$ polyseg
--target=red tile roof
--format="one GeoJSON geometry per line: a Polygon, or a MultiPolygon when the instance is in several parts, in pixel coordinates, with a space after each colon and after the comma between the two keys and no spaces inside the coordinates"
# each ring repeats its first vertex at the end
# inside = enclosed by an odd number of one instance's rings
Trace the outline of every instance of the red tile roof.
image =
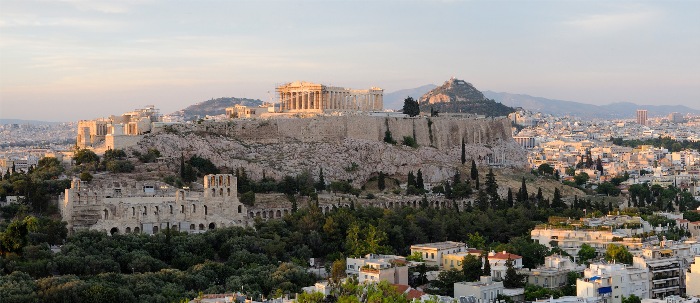
{"type": "Polygon", "coordinates": [[[489,255],[488,258],[491,259],[501,259],[506,260],[510,258],[512,260],[520,259],[522,258],[521,256],[509,253],[498,252],[493,255],[489,255]]]}

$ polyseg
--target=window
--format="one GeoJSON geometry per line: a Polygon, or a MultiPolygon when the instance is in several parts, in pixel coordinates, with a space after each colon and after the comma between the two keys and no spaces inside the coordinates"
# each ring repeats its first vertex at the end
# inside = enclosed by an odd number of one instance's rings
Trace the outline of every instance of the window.
{"type": "Polygon", "coordinates": [[[180,208],[180,213],[184,213],[185,209],[184,205],[181,205],[180,208]]]}
{"type": "Polygon", "coordinates": [[[170,214],[173,214],[173,206],[171,205],[169,206],[170,214]]]}
{"type": "Polygon", "coordinates": [[[434,253],[431,253],[431,259],[435,259],[434,253]]]}
{"type": "Polygon", "coordinates": [[[196,213],[196,205],[194,204],[192,204],[192,213],[196,213]]]}

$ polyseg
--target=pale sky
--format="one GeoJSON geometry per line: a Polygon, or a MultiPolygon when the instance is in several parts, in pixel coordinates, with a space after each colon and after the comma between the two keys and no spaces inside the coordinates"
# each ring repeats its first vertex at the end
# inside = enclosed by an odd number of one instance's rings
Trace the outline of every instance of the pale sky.
{"type": "Polygon", "coordinates": [[[387,92],[429,84],[440,84],[453,76],[470,82],[481,90],[501,91],[596,104],[626,101],[642,104],[681,104],[700,109],[700,1],[398,1],[201,1],[106,1],[78,0],[54,1],[0,0],[0,118],[70,121],[118,114],[153,103],[165,114],[211,98],[230,96],[270,100],[278,83],[301,80],[354,88],[382,87],[387,92]]]}

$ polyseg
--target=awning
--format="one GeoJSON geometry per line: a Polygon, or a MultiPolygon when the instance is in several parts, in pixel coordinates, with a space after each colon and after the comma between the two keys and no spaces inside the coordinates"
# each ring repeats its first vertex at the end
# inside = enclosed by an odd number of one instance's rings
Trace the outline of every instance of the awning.
{"type": "Polygon", "coordinates": [[[612,287],[608,286],[610,287],[602,287],[598,289],[598,293],[601,294],[611,293],[612,291],[612,287]]]}

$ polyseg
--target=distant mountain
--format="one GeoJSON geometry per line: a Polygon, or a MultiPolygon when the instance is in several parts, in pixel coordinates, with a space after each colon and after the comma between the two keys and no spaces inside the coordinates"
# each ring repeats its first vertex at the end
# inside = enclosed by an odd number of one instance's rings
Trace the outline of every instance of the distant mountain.
{"type": "Polygon", "coordinates": [[[201,118],[203,118],[208,115],[211,116],[225,114],[225,108],[240,104],[247,106],[258,106],[263,104],[263,100],[255,99],[228,97],[222,97],[201,102],[191,105],[184,109],[173,113],[171,115],[183,117],[185,121],[189,121],[201,118]]]}
{"type": "Polygon", "coordinates": [[[411,97],[417,100],[423,95],[429,91],[437,87],[437,85],[432,84],[428,84],[416,88],[408,89],[404,89],[385,94],[383,97],[384,102],[384,109],[390,109],[399,110],[403,108],[404,101],[407,97],[411,97]]]}
{"type": "Polygon", "coordinates": [[[43,121],[33,120],[13,119],[0,119],[0,125],[5,124],[11,124],[28,125],[26,124],[33,125],[54,125],[63,123],[65,122],[53,122],[43,121]]]}
{"type": "Polygon", "coordinates": [[[577,102],[552,99],[537,97],[521,94],[515,94],[502,92],[484,91],[484,95],[495,100],[512,107],[520,107],[527,110],[545,113],[560,116],[569,115],[584,118],[599,118],[603,119],[626,118],[632,118],[636,116],[636,109],[647,109],[649,112],[649,116],[663,116],[673,112],[700,114],[700,110],[696,110],[685,106],[675,105],[639,105],[628,102],[615,103],[601,106],[577,102]]]}
{"type": "Polygon", "coordinates": [[[419,101],[422,111],[427,111],[431,108],[440,112],[455,112],[470,113],[489,116],[504,116],[516,110],[512,108],[485,97],[483,93],[481,92],[468,82],[454,78],[451,78],[442,85],[431,90],[422,96],[419,101]]]}

